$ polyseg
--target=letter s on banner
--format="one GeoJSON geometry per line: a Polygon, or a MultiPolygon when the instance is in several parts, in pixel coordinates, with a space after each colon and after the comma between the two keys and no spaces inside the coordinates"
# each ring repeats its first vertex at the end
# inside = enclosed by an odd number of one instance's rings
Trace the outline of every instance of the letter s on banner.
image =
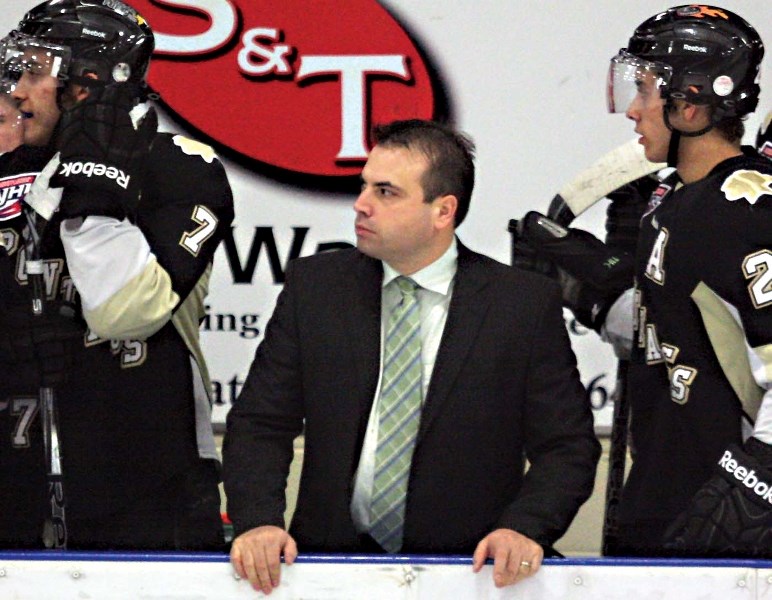
{"type": "Polygon", "coordinates": [[[368,150],[368,132],[373,124],[411,118],[443,118],[451,111],[438,73],[395,18],[377,0],[282,0],[136,0],[132,3],[157,33],[157,50],[148,75],[150,85],[172,111],[219,146],[255,162],[254,167],[326,178],[351,178],[359,174],[368,150]],[[346,19],[340,19],[341,8],[345,7],[346,19]]]}
{"type": "MultiPolygon", "coordinates": [[[[156,45],[154,54],[163,54],[181,56],[188,56],[209,53],[219,49],[226,45],[232,38],[236,31],[238,17],[236,8],[231,0],[154,0],[158,5],[165,5],[200,13],[209,19],[210,25],[208,29],[201,33],[185,34],[172,34],[159,32],[154,30],[156,45]]],[[[138,2],[132,4],[139,9],[138,2]]]]}

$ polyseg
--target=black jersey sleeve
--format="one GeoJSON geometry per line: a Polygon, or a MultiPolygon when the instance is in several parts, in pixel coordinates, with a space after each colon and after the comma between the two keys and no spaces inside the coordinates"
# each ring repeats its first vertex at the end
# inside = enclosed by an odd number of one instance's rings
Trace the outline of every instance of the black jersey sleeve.
{"type": "Polygon", "coordinates": [[[147,191],[140,202],[138,223],[159,263],[170,276],[174,292],[183,299],[188,295],[213,259],[214,252],[230,227],[234,217],[233,197],[224,167],[211,147],[180,135],[161,135],[153,146],[151,157],[153,167],[147,182],[147,191]]]}

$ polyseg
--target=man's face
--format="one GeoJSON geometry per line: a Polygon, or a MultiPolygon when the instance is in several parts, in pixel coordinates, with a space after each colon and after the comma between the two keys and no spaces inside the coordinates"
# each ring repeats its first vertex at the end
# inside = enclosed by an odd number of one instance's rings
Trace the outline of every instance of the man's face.
{"type": "Polygon", "coordinates": [[[376,146],[371,152],[362,173],[362,190],[354,205],[356,213],[355,227],[358,249],[366,255],[385,261],[404,275],[410,274],[431,263],[444,251],[437,229],[440,198],[426,203],[421,180],[429,165],[428,159],[422,153],[402,147],[376,146]]]}
{"type": "Polygon", "coordinates": [[[23,143],[23,131],[21,113],[9,97],[2,95],[0,98],[0,153],[8,152],[14,149],[23,143]]]}
{"type": "Polygon", "coordinates": [[[636,81],[637,92],[625,115],[636,123],[635,132],[640,135],[639,143],[643,145],[646,158],[653,162],[666,162],[671,133],[665,124],[663,114],[664,100],[660,94],[657,77],[652,72],[642,72],[640,76],[636,81]]]}
{"type": "Polygon", "coordinates": [[[58,79],[51,75],[50,65],[38,61],[35,55],[25,57],[29,67],[24,70],[12,94],[22,112],[24,119],[24,142],[29,145],[38,146],[44,146],[50,141],[61,113],[57,104],[57,93],[60,83],[58,79]]]}

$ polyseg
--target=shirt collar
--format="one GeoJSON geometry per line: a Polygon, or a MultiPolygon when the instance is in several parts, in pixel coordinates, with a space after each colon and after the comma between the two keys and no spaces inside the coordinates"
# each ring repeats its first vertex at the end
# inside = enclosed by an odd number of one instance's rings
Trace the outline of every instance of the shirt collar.
{"type": "MultiPolygon", "coordinates": [[[[443,255],[429,265],[412,274],[410,278],[416,282],[421,288],[441,294],[447,295],[456,272],[458,252],[456,238],[454,237],[450,245],[443,255]]],[[[401,274],[383,261],[383,276],[382,287],[386,286],[401,274]]]]}

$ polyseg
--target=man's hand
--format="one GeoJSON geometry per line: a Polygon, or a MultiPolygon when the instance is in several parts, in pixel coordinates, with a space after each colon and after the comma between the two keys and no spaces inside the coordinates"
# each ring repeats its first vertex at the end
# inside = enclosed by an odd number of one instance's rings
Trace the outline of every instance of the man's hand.
{"type": "Polygon", "coordinates": [[[275,526],[261,526],[243,533],[234,540],[230,555],[231,562],[237,574],[241,577],[249,580],[253,588],[267,595],[280,584],[280,558],[283,553],[286,565],[291,565],[297,556],[297,547],[293,538],[284,530],[275,526]]]}
{"type": "Polygon", "coordinates": [[[514,530],[501,528],[494,531],[480,541],[473,555],[473,570],[476,574],[481,570],[487,558],[492,558],[494,562],[493,578],[497,588],[516,583],[536,573],[541,566],[544,554],[543,549],[539,544],[514,530]]]}

